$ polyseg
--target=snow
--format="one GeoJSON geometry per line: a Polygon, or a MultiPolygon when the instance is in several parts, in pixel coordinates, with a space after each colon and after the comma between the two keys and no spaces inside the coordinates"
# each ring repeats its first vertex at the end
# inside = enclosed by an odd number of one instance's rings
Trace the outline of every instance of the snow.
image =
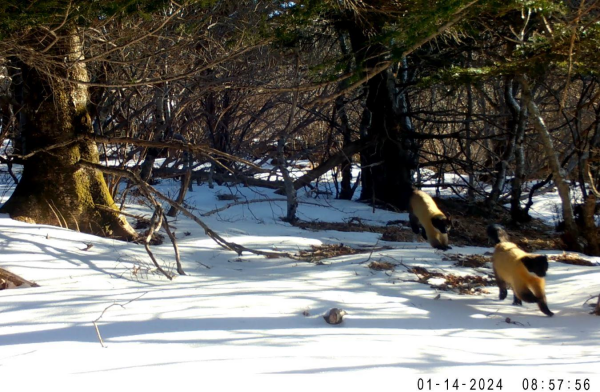
{"type": "MultiPolygon", "coordinates": [[[[0,291],[0,377],[3,391],[10,385],[25,387],[53,385],[50,379],[60,383],[63,390],[122,388],[126,385],[153,390],[192,384],[194,389],[225,390],[248,388],[258,381],[262,390],[320,390],[332,387],[353,391],[380,386],[393,390],[416,390],[419,377],[441,383],[447,378],[468,382],[470,378],[504,379],[504,390],[521,390],[521,377],[562,377],[573,385],[575,378],[591,378],[592,390],[599,387],[600,341],[599,318],[590,315],[586,300],[600,292],[600,269],[551,262],[547,280],[548,305],[557,315],[548,319],[532,304],[514,307],[511,300],[498,301],[498,288],[489,286],[487,295],[464,295],[433,289],[434,279],[427,284],[413,282],[416,277],[403,266],[422,266],[432,271],[461,275],[490,274],[489,267],[478,270],[457,267],[425,242],[396,243],[380,241],[380,234],[301,230],[279,220],[285,213],[285,201],[264,202],[235,206],[203,218],[202,214],[232,202],[218,200],[216,194],[233,193],[243,200],[282,199],[269,190],[260,189],[195,186],[185,201],[208,225],[229,240],[256,249],[296,252],[320,244],[343,244],[355,247],[388,245],[389,249],[332,258],[319,265],[288,259],[272,259],[246,254],[240,257],[217,246],[193,221],[180,217],[173,221],[186,274],[170,281],[152,271],[151,262],[142,246],[96,237],[61,228],[21,223],[0,214],[0,266],[41,286],[0,291]],[[331,326],[321,316],[334,306],[349,312],[341,325],[331,326]],[[398,265],[394,271],[372,271],[367,261],[388,261],[398,265]]],[[[407,214],[378,210],[356,202],[301,196],[300,219],[341,223],[357,216],[365,223],[384,226],[390,220],[407,220],[407,214]]],[[[167,238],[164,244],[152,248],[165,268],[174,272],[173,248],[167,238]]],[[[483,254],[492,248],[455,247],[446,253],[483,254]]],[[[164,181],[159,190],[176,195],[179,183],[164,181]]],[[[127,213],[148,214],[148,208],[128,204],[127,213]]],[[[10,183],[0,185],[4,202],[10,194],[10,183]]]]}

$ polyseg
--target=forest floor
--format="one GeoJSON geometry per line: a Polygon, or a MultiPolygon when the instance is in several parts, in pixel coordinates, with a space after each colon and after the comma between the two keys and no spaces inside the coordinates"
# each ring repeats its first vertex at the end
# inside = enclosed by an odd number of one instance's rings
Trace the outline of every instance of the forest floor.
{"type": "MultiPolygon", "coordinates": [[[[544,249],[565,250],[565,246],[559,235],[554,231],[552,226],[538,218],[533,218],[528,222],[518,225],[511,224],[511,220],[509,211],[500,207],[492,210],[484,206],[483,202],[475,203],[470,203],[452,198],[435,198],[437,204],[452,221],[451,233],[452,243],[461,246],[490,246],[486,233],[486,228],[491,222],[503,225],[513,241],[526,251],[532,251],[544,249]]],[[[299,221],[293,225],[310,230],[333,230],[349,232],[368,232],[381,234],[382,241],[409,242],[414,239],[408,220],[388,221],[385,226],[367,224],[359,218],[351,218],[345,222],[299,221]]]]}
{"type": "MultiPolygon", "coordinates": [[[[555,317],[545,317],[535,305],[511,306],[511,300],[499,301],[489,257],[492,248],[484,237],[486,224],[503,222],[501,217],[469,215],[444,204],[455,222],[450,238],[453,249],[443,252],[420,240],[414,243],[412,233],[404,224],[408,214],[376,209],[363,203],[300,195],[298,227],[282,221],[286,203],[269,189],[195,186],[185,203],[214,230],[229,240],[252,249],[293,253],[297,258],[270,258],[244,253],[240,256],[217,246],[194,221],[180,217],[172,220],[186,275],[169,280],[157,273],[143,246],[97,237],[62,228],[21,223],[0,214],[0,267],[29,281],[14,286],[35,288],[0,290],[0,377],[3,387],[44,385],[57,378],[65,390],[74,390],[84,385],[93,390],[122,386],[123,380],[148,390],[172,388],[174,382],[207,384],[211,380],[247,389],[246,379],[261,376],[261,390],[294,390],[341,388],[352,391],[381,386],[416,392],[420,378],[443,383],[445,379],[459,379],[468,391],[470,379],[503,380],[505,390],[521,390],[523,377],[562,377],[574,384],[576,379],[591,378],[594,387],[600,384],[597,369],[600,362],[600,319],[589,314],[600,290],[600,258],[564,252],[550,246],[529,247],[550,257],[547,285],[548,304],[555,317]],[[335,306],[348,312],[340,325],[328,325],[322,317],[335,306]]],[[[534,205],[537,220],[525,231],[508,231],[523,246],[554,239],[551,210],[558,197],[549,194],[534,205]]],[[[168,240],[151,248],[163,267],[174,274],[173,248],[168,240]]],[[[148,216],[152,211],[133,197],[126,204],[128,213],[148,216]]],[[[180,183],[165,181],[157,186],[164,194],[175,195],[180,183]]],[[[0,190],[0,203],[10,196],[10,184],[0,190]]]]}

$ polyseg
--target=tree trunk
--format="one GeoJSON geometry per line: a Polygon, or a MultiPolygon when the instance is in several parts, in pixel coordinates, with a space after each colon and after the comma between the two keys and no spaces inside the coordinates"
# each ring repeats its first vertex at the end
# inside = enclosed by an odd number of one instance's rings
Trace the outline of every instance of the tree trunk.
{"type": "MultiPolygon", "coordinates": [[[[352,186],[352,166],[351,155],[349,156],[345,156],[341,166],[342,179],[341,182],[341,189],[339,195],[339,199],[346,200],[351,200],[355,191],[352,186]]],[[[336,99],[335,104],[336,112],[339,119],[343,141],[343,145],[342,149],[344,149],[352,143],[351,136],[351,131],[348,125],[349,121],[346,110],[343,96],[336,99]]]]}
{"type": "MultiPolygon", "coordinates": [[[[165,103],[165,96],[164,85],[162,86],[156,86],[154,92],[154,115],[155,127],[151,134],[152,135],[150,140],[157,141],[161,141],[164,137],[166,120],[164,107],[165,103]]],[[[160,154],[162,149],[158,148],[148,148],[145,158],[141,166],[140,173],[140,177],[146,182],[151,183],[154,164],[160,154]]]]}
{"type": "MultiPolygon", "coordinates": [[[[361,152],[360,156],[361,172],[361,191],[359,199],[362,200],[368,200],[372,197],[373,193],[372,177],[368,165],[368,161],[366,152],[361,152]]],[[[360,133],[360,141],[365,142],[368,137],[368,130],[371,125],[371,112],[365,107],[362,112],[359,131],[360,133]]]]}
{"type": "Polygon", "coordinates": [[[582,251],[579,241],[579,232],[574,217],[570,194],[569,184],[565,181],[564,174],[554,147],[551,136],[542,117],[538,107],[534,101],[528,84],[525,78],[521,78],[523,99],[528,108],[532,122],[539,136],[545,151],[547,159],[553,175],[553,180],[557,187],[562,204],[562,211],[565,224],[565,232],[566,236],[564,238],[568,246],[577,251],[582,251]]]}
{"type": "Polygon", "coordinates": [[[278,162],[277,166],[282,174],[284,185],[283,189],[285,193],[287,201],[287,212],[284,221],[291,223],[296,222],[297,218],[296,214],[298,206],[297,193],[292,179],[287,168],[287,164],[284,152],[284,147],[286,143],[286,139],[283,135],[278,141],[277,152],[278,162]]]}
{"type": "MultiPolygon", "coordinates": [[[[188,190],[192,190],[191,182],[192,174],[192,160],[190,156],[191,154],[185,151],[184,156],[184,166],[185,174],[181,178],[180,189],[175,203],[182,205],[184,204],[185,196],[188,190]]],[[[175,217],[178,211],[175,207],[171,206],[167,214],[168,217],[175,217]]]]}
{"type": "Polygon", "coordinates": [[[587,244],[585,248],[585,253],[589,255],[600,256],[600,245],[598,235],[598,229],[595,222],[596,200],[596,196],[592,193],[585,197],[581,212],[582,216],[582,235],[586,240],[587,244]]]}
{"type": "Polygon", "coordinates": [[[368,138],[377,142],[376,146],[365,151],[366,170],[368,170],[371,176],[373,198],[378,202],[389,204],[401,209],[407,209],[412,185],[412,171],[416,169],[417,156],[414,141],[404,134],[399,122],[395,102],[395,83],[391,70],[387,70],[369,80],[368,85],[367,107],[371,113],[371,125],[368,131],[368,138]]]}
{"type": "Polygon", "coordinates": [[[486,202],[490,205],[496,205],[498,202],[502,193],[505,183],[510,161],[514,158],[517,137],[518,115],[515,115],[517,109],[513,107],[514,102],[513,91],[513,77],[506,77],[504,83],[505,83],[504,90],[505,103],[508,108],[511,115],[508,119],[507,124],[507,129],[510,135],[505,150],[499,157],[499,161],[495,166],[495,173],[496,177],[491,191],[486,202]]]}
{"type": "Polygon", "coordinates": [[[528,118],[527,103],[520,105],[515,98],[515,87],[511,77],[510,83],[505,90],[505,99],[513,120],[511,121],[515,130],[515,145],[514,149],[515,169],[511,192],[511,219],[517,223],[529,221],[531,219],[527,212],[521,206],[521,202],[522,186],[525,179],[525,170],[524,139],[528,118]]]}
{"type": "MultiPolygon", "coordinates": [[[[99,162],[97,146],[92,142],[81,142],[49,152],[38,153],[23,161],[23,175],[12,196],[1,208],[0,212],[9,214],[14,219],[28,222],[55,225],[98,235],[115,237],[129,240],[137,237],[136,233],[126,220],[117,214],[94,208],[97,204],[118,210],[100,171],[76,166],[80,159],[99,162]]],[[[85,86],[52,78],[20,60],[14,60],[14,64],[22,70],[23,89],[22,116],[26,118],[24,122],[23,136],[27,150],[21,153],[27,153],[69,140],[82,133],[92,133],[93,129],[87,109],[88,92],[85,86]]],[[[87,80],[88,75],[84,64],[76,62],[83,57],[81,42],[75,34],[63,39],[53,47],[57,58],[64,58],[72,65],[51,70],[55,75],[74,80],[87,80]]]]}
{"type": "MultiPolygon", "coordinates": [[[[469,202],[473,202],[475,200],[474,183],[475,170],[472,158],[472,130],[474,106],[472,86],[471,82],[468,82],[466,87],[467,91],[467,112],[465,128],[465,134],[466,138],[465,147],[465,157],[467,161],[469,171],[468,180],[468,190],[467,197],[469,202]]],[[[469,60],[471,59],[472,55],[471,51],[469,51],[469,60]]],[[[470,62],[466,65],[470,66],[470,62]]]]}
{"type": "Polygon", "coordinates": [[[526,108],[521,108],[519,120],[519,126],[516,143],[515,152],[515,173],[512,185],[511,194],[511,219],[515,222],[520,223],[532,220],[527,211],[522,208],[521,203],[522,188],[525,181],[525,165],[524,140],[525,131],[527,119],[527,112],[526,108]]]}
{"type": "MultiPolygon", "coordinates": [[[[334,111],[340,122],[340,129],[343,139],[343,148],[347,147],[352,142],[351,131],[349,124],[349,120],[346,108],[345,96],[342,95],[335,100],[334,111]]],[[[347,156],[345,160],[342,162],[341,169],[342,178],[339,198],[345,200],[351,200],[353,196],[355,188],[352,187],[352,156],[347,156]]],[[[340,48],[343,54],[347,56],[351,54],[349,46],[346,36],[342,33],[338,33],[339,35],[340,48]]],[[[349,84],[348,80],[346,79],[340,83],[340,89],[345,89],[349,84]]],[[[352,71],[350,64],[348,64],[345,71],[348,73],[352,71]]]]}
{"type": "MultiPolygon", "coordinates": [[[[411,129],[404,129],[406,125],[402,123],[402,111],[399,105],[399,91],[396,85],[397,81],[391,70],[388,69],[370,78],[366,85],[367,90],[366,107],[370,114],[370,125],[367,130],[367,139],[376,142],[375,146],[367,149],[361,155],[363,187],[361,198],[391,205],[403,210],[408,209],[408,205],[412,187],[412,171],[417,169],[418,155],[418,146],[410,135],[411,129]]],[[[369,69],[375,68],[385,58],[386,50],[379,44],[374,44],[368,40],[367,34],[361,26],[355,26],[349,30],[353,50],[358,63],[369,69]]]]}

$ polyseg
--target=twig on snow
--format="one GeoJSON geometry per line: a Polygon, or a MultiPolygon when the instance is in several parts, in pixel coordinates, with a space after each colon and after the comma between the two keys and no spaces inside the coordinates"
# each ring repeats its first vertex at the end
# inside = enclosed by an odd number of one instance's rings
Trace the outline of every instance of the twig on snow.
{"type": "Polygon", "coordinates": [[[123,308],[127,305],[134,301],[139,299],[148,293],[146,291],[139,296],[130,300],[123,304],[114,303],[105,308],[98,318],[93,321],[94,326],[100,343],[103,348],[104,348],[108,347],[105,345],[100,333],[99,328],[97,324],[98,322],[103,316],[107,310],[114,306],[119,306],[123,308]]]}
{"type": "Polygon", "coordinates": [[[182,267],[181,262],[180,255],[175,235],[174,235],[169,226],[168,219],[167,221],[167,217],[163,212],[163,218],[164,228],[168,236],[172,243],[174,250],[175,257],[177,268],[177,272],[181,275],[186,275],[182,267]]]}

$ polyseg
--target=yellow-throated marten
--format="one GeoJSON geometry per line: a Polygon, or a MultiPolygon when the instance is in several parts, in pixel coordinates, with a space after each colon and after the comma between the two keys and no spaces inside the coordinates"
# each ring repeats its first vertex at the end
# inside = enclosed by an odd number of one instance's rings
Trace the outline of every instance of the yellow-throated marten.
{"type": "Polygon", "coordinates": [[[432,247],[443,250],[452,249],[448,244],[448,233],[450,226],[450,221],[440,210],[432,198],[426,193],[419,190],[413,190],[409,202],[409,217],[412,230],[416,234],[422,234],[425,239],[428,240],[432,247]]]}
{"type": "Polygon", "coordinates": [[[528,253],[522,250],[515,244],[509,241],[508,235],[500,225],[488,225],[487,230],[488,236],[496,246],[492,258],[494,271],[500,292],[499,299],[504,300],[507,295],[507,285],[511,287],[514,293],[513,305],[521,305],[523,301],[530,303],[537,303],[541,311],[548,316],[555,314],[548,309],[545,293],[545,278],[548,267],[548,261],[547,256],[528,253]]]}

